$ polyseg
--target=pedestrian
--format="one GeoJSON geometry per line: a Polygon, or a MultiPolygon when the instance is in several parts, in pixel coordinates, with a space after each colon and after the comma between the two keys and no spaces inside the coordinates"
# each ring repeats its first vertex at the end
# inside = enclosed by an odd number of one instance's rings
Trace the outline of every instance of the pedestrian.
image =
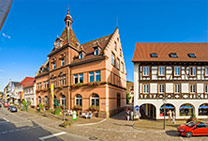
{"type": "Polygon", "coordinates": [[[133,122],[134,118],[134,113],[135,112],[131,111],[131,119],[133,122]]]}
{"type": "Polygon", "coordinates": [[[174,110],[172,113],[172,120],[173,124],[175,124],[175,120],[176,116],[174,110]]]}
{"type": "Polygon", "coordinates": [[[128,108],[127,113],[127,119],[129,122],[130,116],[130,110],[128,108]]]}
{"type": "MultiPolygon", "coordinates": [[[[170,109],[167,114],[168,114],[169,120],[170,124],[171,123],[172,117],[172,111],[170,109]]],[[[165,116],[165,115],[164,114],[164,116],[165,116]]]]}

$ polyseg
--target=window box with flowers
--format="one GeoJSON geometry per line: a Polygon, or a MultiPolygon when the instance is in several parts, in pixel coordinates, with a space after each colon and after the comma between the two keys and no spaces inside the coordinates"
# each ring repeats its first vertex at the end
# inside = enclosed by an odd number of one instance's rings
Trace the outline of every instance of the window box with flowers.
{"type": "Polygon", "coordinates": [[[96,82],[91,82],[87,84],[90,86],[98,86],[102,83],[100,82],[94,81],[96,82]]]}
{"type": "Polygon", "coordinates": [[[74,110],[82,110],[82,106],[80,105],[75,105],[74,108],[74,110]]]}
{"type": "Polygon", "coordinates": [[[72,87],[75,88],[83,86],[83,84],[81,83],[76,83],[78,84],[73,84],[72,87]]]}
{"type": "Polygon", "coordinates": [[[91,105],[89,109],[89,110],[93,112],[97,111],[98,113],[99,109],[99,106],[91,105]]]}
{"type": "Polygon", "coordinates": [[[37,93],[41,91],[42,90],[38,89],[36,91],[37,93]]]}

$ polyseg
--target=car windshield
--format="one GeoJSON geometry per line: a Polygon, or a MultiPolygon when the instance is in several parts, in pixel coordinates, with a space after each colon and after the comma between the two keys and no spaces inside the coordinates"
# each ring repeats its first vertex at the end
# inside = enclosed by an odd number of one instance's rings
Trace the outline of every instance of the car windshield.
{"type": "Polygon", "coordinates": [[[187,125],[185,126],[192,127],[197,124],[195,121],[191,121],[185,124],[187,125]]]}

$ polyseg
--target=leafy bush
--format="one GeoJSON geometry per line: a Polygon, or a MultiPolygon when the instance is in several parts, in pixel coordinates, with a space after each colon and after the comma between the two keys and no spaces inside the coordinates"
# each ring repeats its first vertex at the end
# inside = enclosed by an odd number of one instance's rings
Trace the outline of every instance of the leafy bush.
{"type": "Polygon", "coordinates": [[[60,113],[62,110],[62,108],[58,107],[54,110],[54,114],[56,115],[60,115],[60,113]]]}
{"type": "Polygon", "coordinates": [[[91,105],[89,109],[90,111],[94,112],[95,111],[99,111],[99,106],[91,105]]]}
{"type": "Polygon", "coordinates": [[[73,124],[72,123],[71,121],[65,121],[58,126],[60,126],[65,128],[73,124]]]}

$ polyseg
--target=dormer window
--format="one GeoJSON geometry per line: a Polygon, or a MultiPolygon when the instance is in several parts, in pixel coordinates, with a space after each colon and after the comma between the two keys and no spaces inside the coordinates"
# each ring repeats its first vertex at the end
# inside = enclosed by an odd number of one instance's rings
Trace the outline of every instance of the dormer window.
{"type": "Polygon", "coordinates": [[[187,55],[191,58],[196,58],[195,54],[194,53],[190,53],[187,55]]]}
{"type": "Polygon", "coordinates": [[[157,53],[152,53],[149,55],[153,58],[157,58],[158,57],[157,53]]]}
{"type": "Polygon", "coordinates": [[[94,53],[94,55],[98,55],[99,53],[99,49],[97,48],[95,48],[94,53]]]}
{"type": "Polygon", "coordinates": [[[171,53],[168,55],[172,58],[178,58],[177,54],[175,53],[171,53]]]}
{"type": "Polygon", "coordinates": [[[56,63],[54,61],[53,65],[53,69],[56,69],[56,63]]]}
{"type": "Polygon", "coordinates": [[[64,66],[65,64],[65,62],[64,57],[61,61],[61,65],[64,66]]]}
{"type": "Polygon", "coordinates": [[[79,59],[83,59],[83,54],[82,51],[79,55],[79,59]]]}
{"type": "Polygon", "coordinates": [[[59,47],[60,45],[60,41],[59,39],[56,43],[56,47],[59,47]]]}

